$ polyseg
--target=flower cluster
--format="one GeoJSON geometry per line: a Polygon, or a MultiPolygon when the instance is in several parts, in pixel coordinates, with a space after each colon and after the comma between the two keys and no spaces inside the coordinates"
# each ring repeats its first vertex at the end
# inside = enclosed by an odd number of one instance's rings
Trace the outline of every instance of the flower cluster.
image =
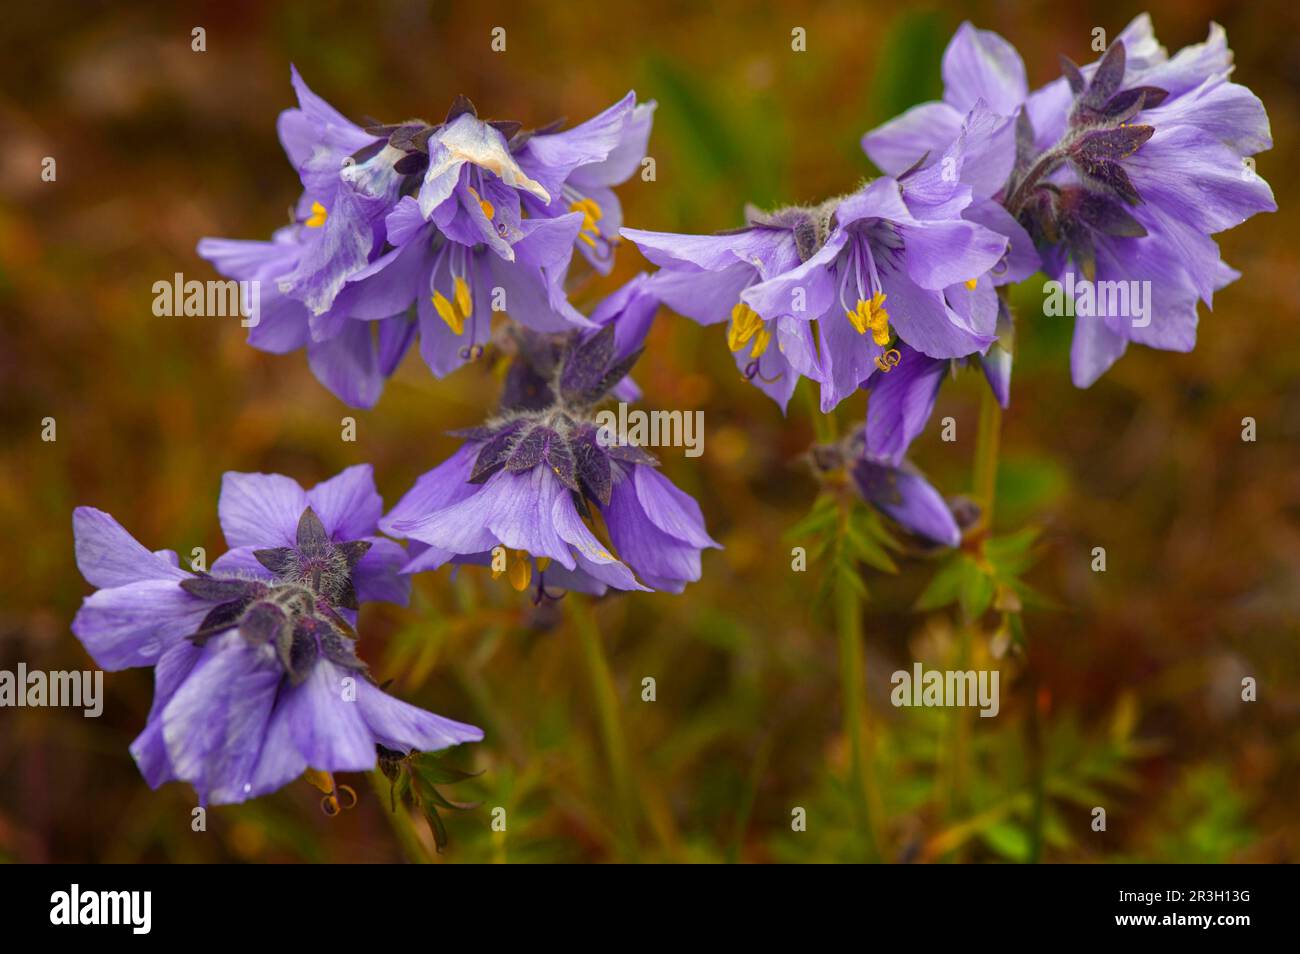
{"type": "Polygon", "coordinates": [[[1211,236],[1275,206],[1250,157],[1272,145],[1263,104],[1231,79],[1232,55],[1217,25],[1205,42],[1168,57],[1142,15],[1096,61],[1030,92],[1022,59],[1001,36],[963,24],[943,56],[944,100],[921,105],[864,136],[863,149],[885,174],[820,204],[746,213],[741,228],[709,236],[626,229],[613,187],[631,178],[645,154],[654,107],[628,96],[572,130],[481,119],[470,100],[458,96],[443,120],[358,126],[292,76],[300,105],[279,116],[279,138],[303,185],[290,222],[265,242],[204,238],[197,250],[227,277],[258,283],[260,310],[249,343],[273,354],[305,349],[317,379],[347,404],[369,408],[418,335],[420,355],[438,377],[496,347],[509,359],[498,409],[445,462],[422,476],[386,515],[368,466],[353,467],[308,491],[283,475],[226,473],[218,513],[229,548],[206,573],[182,570],[175,552],[147,550],[105,512],[82,506],[73,513],[78,567],[97,591],[86,598],[72,629],[103,669],[153,666],[157,685],[148,723],[130,748],[150,786],[185,780],[206,804],[245,801],[306,774],[335,798],[331,772],[380,768],[393,779],[395,759],[483,738],[480,730],[399,702],[374,684],[356,653],[358,607],[367,601],[408,602],[411,574],[447,565],[482,565],[540,603],[568,592],[681,590],[701,576],[703,550],[716,547],[697,502],[662,475],[655,457],[598,424],[601,404],[640,396],[630,376],[661,303],[703,324],[727,323],[726,341],[742,374],[785,409],[801,377],[817,385],[824,414],[861,389],[869,393],[865,423],[841,443],[815,449],[818,465],[843,471],[873,507],[928,542],[958,546],[965,522],[906,457],[951,372],[978,365],[999,405],[1009,404],[1014,330],[1007,287],[1035,273],[1150,285],[1152,302],[1140,322],[1116,313],[1077,319],[1071,362],[1075,383],[1089,386],[1134,342],[1177,351],[1194,347],[1198,305],[1235,278],[1211,236]],[[567,286],[575,249],[592,270],[608,274],[619,237],[630,239],[659,270],[628,282],[585,315],[569,302],[567,286]]]}
{"type": "Polygon", "coordinates": [[[523,130],[518,122],[480,120],[471,101],[459,96],[441,123],[414,121],[366,127],[354,124],[310,90],[295,69],[291,72],[300,107],[282,112],[278,126],[281,142],[304,187],[291,221],[266,242],[210,238],[199,241],[198,252],[229,278],[260,282],[260,316],[248,335],[251,345],[276,354],[307,348],[310,366],[321,383],[349,405],[371,408],[418,333],[421,356],[439,377],[483,353],[495,313],[508,313],[516,322],[544,333],[591,326],[569,302],[563,285],[575,247],[599,270],[608,271],[622,214],[612,187],[632,176],[645,151],[655,104],[638,104],[633,92],[599,115],[571,129],[523,130]]]}
{"type": "Polygon", "coordinates": [[[1167,56],[1144,13],[1127,26],[1096,63],[1081,67],[1063,59],[1064,76],[1031,93],[1019,53],[999,35],[963,23],[944,53],[944,100],[922,104],[864,136],[863,148],[886,175],[818,206],[747,212],[743,228],[709,237],[622,230],[660,268],[653,289],[673,309],[705,325],[729,321],[727,342],[745,376],[785,408],[800,376],[818,383],[824,413],[860,388],[870,392],[866,427],[851,442],[861,452],[853,472],[867,499],[914,532],[953,545],[961,535],[937,494],[902,458],[924,426],[947,369],[978,363],[1001,405],[1009,403],[1014,328],[1002,288],[1040,270],[1054,280],[1074,271],[1088,283],[1145,283],[1151,300],[1141,316],[1106,313],[1076,319],[1071,365],[1075,384],[1089,386],[1123,354],[1130,340],[1168,351],[1194,347],[1198,304],[1237,277],[1210,236],[1276,204],[1249,157],[1271,146],[1267,115],[1252,91],[1229,80],[1233,60],[1223,30],[1214,24],[1206,42],[1167,56]]]}
{"type": "Polygon", "coordinates": [[[397,700],[375,685],[355,652],[355,611],[361,601],[407,602],[410,583],[399,575],[403,549],[375,533],[382,506],[369,466],[357,466],[307,491],[282,475],[226,473],[219,505],[220,522],[231,548],[204,573],[181,570],[175,551],[148,551],[104,511],[80,506],[73,517],[77,565],[97,591],[85,599],[72,628],[98,666],[110,670],[149,665],[155,668],[155,696],[146,726],[130,748],[147,782],[154,788],[173,779],[190,783],[206,805],[239,802],[273,791],[307,772],[365,771],[376,767],[378,747],[403,753],[437,750],[482,738],[482,730],[438,716],[397,700]]]}

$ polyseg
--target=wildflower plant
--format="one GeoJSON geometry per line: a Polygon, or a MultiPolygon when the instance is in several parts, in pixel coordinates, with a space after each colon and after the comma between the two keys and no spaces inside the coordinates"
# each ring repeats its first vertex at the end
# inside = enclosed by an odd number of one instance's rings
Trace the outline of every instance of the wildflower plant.
{"type": "Polygon", "coordinates": [[[355,650],[356,633],[349,618],[361,599],[406,599],[406,586],[374,551],[374,523],[381,506],[367,467],[359,466],[305,493],[295,481],[279,475],[226,475],[221,514],[230,542],[242,542],[213,564],[212,573],[184,571],[174,551],[148,551],[104,511],[79,507],[73,517],[78,567],[97,591],[86,599],[72,629],[99,665],[110,670],[146,665],[155,669],[155,696],[148,722],[130,749],[151,788],[176,779],[193,785],[203,805],[239,802],[271,792],[306,773],[337,800],[329,774],[373,770],[381,752],[430,752],[483,738],[480,729],[426,712],[393,698],[373,683],[355,650]],[[250,541],[287,544],[254,549],[250,541]]]}
{"type": "MultiPolygon", "coordinates": [[[[71,628],[100,667],[154,669],[154,705],[130,750],[149,786],[186,781],[205,805],[245,802],[306,776],[334,813],[357,799],[332,773],[377,771],[395,815],[400,801],[421,810],[440,850],[448,838],[439,810],[472,808],[440,790],[473,777],[434,753],[483,738],[484,731],[404,703],[375,683],[357,650],[363,603],[409,604],[413,576],[445,567],[506,582],[505,600],[552,609],[563,599],[591,686],[617,806],[619,843],[634,857],[643,806],[593,602],[681,593],[708,572],[705,551],[718,548],[698,502],[670,481],[649,449],[621,441],[597,417],[609,403],[643,396],[632,376],[662,305],[703,325],[722,325],[739,373],[786,410],[804,378],[816,441],[804,457],[821,488],[807,516],[786,534],[823,569],[819,603],[830,602],[839,643],[854,858],[892,857],[866,704],[863,604],[871,596],[862,567],[893,574],[906,559],[932,568],[915,608],[951,614],[963,656],[1023,652],[1025,606],[1052,604],[1024,580],[1039,552],[1038,528],[993,532],[1002,409],[1010,406],[1016,319],[1010,289],[1034,275],[1150,285],[1148,313],[1077,317],[1070,363],[1075,384],[1091,386],[1134,342],[1177,352],[1194,347],[1199,305],[1236,278],[1211,237],[1276,204],[1251,159],[1272,145],[1267,116],[1257,96],[1231,79],[1232,55],[1217,25],[1205,42],[1168,56],[1142,14],[1085,67],[1062,58],[1062,76],[1033,91],[1017,50],[1001,36],[963,23],[942,57],[943,100],[920,105],[864,135],[861,146],[884,175],[852,183],[822,202],[745,212],[739,228],[701,236],[626,227],[616,192],[645,159],[656,104],[628,95],[572,129],[485,118],[461,95],[440,120],[354,124],[290,73],[299,104],[279,116],[278,137],[302,187],[290,220],[267,241],[203,238],[197,249],[223,276],[260,283],[262,306],[248,343],[276,355],[304,349],[315,377],[349,406],[371,408],[413,344],[438,378],[490,353],[501,384],[497,405],[454,434],[462,443],[385,510],[369,465],[354,466],[308,490],[286,475],[225,473],[217,514],[229,548],[208,570],[184,570],[174,551],[149,551],[104,511],[81,506],[72,514],[78,567],[94,588],[71,628]],[[912,463],[911,446],[926,431],[945,380],[975,371],[984,379],[970,493],[944,492],[912,463]],[[608,276],[622,238],[656,266],[580,310],[572,271],[608,276]],[[836,408],[861,393],[866,416],[844,427],[836,408]]],[[[966,728],[955,724],[950,821],[968,812],[966,728]]],[[[1049,809],[1040,790],[1027,854],[1037,858],[1049,809]]]]}

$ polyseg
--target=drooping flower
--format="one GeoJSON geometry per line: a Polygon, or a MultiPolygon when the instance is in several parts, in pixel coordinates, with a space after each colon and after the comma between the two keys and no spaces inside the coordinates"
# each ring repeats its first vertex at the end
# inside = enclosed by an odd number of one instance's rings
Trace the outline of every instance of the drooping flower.
{"type": "Polygon", "coordinates": [[[1189,351],[1195,344],[1198,299],[1212,306],[1212,293],[1236,278],[1210,236],[1276,207],[1268,184],[1255,173],[1250,157],[1271,147],[1269,124],[1263,105],[1249,89],[1230,81],[1232,58],[1222,27],[1212,25],[1207,42],[1185,48],[1171,58],[1155,38],[1145,13],[1126,26],[1099,62],[1081,68],[1063,59],[1065,76],[1029,94],[1020,57],[1001,37],[963,25],[945,55],[945,103],[923,105],[864,137],[864,149],[885,170],[925,159],[953,135],[955,114],[979,96],[1004,117],[1015,117],[1016,136],[999,135],[984,167],[992,173],[976,192],[996,197],[1033,237],[1049,277],[1079,276],[1081,286],[1130,292],[1076,320],[1071,362],[1075,384],[1087,387],[1124,353],[1129,340],[1167,350],[1189,351]],[[1145,299],[1140,307],[1132,305],[1133,289],[1145,299]]]}
{"type": "Polygon", "coordinates": [[[394,372],[414,340],[417,325],[405,311],[411,303],[406,290],[383,287],[396,273],[384,274],[369,267],[354,275],[339,300],[325,316],[313,316],[304,304],[278,290],[277,278],[295,269],[302,253],[306,226],[300,223],[279,229],[270,242],[207,238],[199,242],[198,253],[229,279],[258,282],[260,300],[256,324],[251,324],[247,340],[254,348],[274,354],[285,354],[305,348],[312,373],[328,390],[351,407],[370,408],[379,400],[386,379],[394,372]],[[358,288],[361,294],[348,294],[351,288],[358,288]]]}
{"type": "Polygon", "coordinates": [[[443,464],[423,476],[380,523],[386,533],[414,540],[408,573],[437,568],[449,562],[487,565],[521,591],[534,584],[537,602],[563,589],[602,594],[609,588],[628,590],[660,589],[678,592],[701,575],[701,549],[719,546],[708,536],[698,504],[657,471],[657,461],[643,447],[622,443],[596,420],[595,407],[625,382],[657,304],[641,276],[593,315],[602,325],[597,331],[557,338],[520,331],[499,414],[484,426],[460,433],[467,442],[443,464]]]}
{"type": "Polygon", "coordinates": [[[544,131],[517,135],[511,144],[521,167],[542,184],[551,197],[549,204],[530,193],[523,196],[523,204],[531,216],[555,217],[572,212],[582,213],[582,225],[577,237],[578,248],[591,265],[606,275],[613,265],[613,251],[622,223],[622,209],[613,188],[633,176],[646,153],[656,103],[637,103],[635,93],[630,91],[623,99],[595,117],[568,130],[544,131]]]}
{"type": "Polygon", "coordinates": [[[853,392],[873,371],[898,357],[897,340],[933,357],[958,357],[986,349],[993,342],[998,306],[990,284],[979,280],[1005,257],[1008,238],[961,216],[971,199],[971,188],[960,181],[964,139],[960,136],[945,164],[872,181],[857,192],[810,209],[788,209],[769,215],[749,213],[750,227],[734,235],[705,238],[623,230],[651,260],[663,266],[656,289],[666,302],[701,320],[721,321],[730,311],[729,345],[734,352],[748,351],[746,374],[785,407],[799,373],[821,383],[821,410],[828,411],[853,392]]]}
{"type": "Polygon", "coordinates": [[[364,129],[351,123],[309,90],[294,71],[300,106],[281,115],[280,138],[305,187],[292,224],[277,231],[270,243],[204,238],[197,248],[224,276],[258,283],[260,312],[248,340],[257,348],[279,354],[306,347],[313,372],[326,387],[352,406],[371,407],[419,332],[421,355],[439,377],[480,356],[489,339],[493,317],[501,314],[544,334],[592,326],[568,301],[564,286],[574,246],[598,251],[597,264],[608,267],[611,229],[621,217],[610,187],[629,176],[644,151],[652,104],[637,106],[632,95],[591,122],[562,133],[520,133],[518,123],[481,121],[467,98],[458,97],[443,123],[416,121],[364,129]]]}
{"type": "Polygon", "coordinates": [[[291,503],[303,503],[301,488],[286,478],[231,482],[237,500],[222,509],[227,534],[250,541],[233,558],[215,561],[211,574],[182,571],[174,551],[148,552],[105,512],[80,506],[73,517],[78,567],[97,591],[86,598],[71,627],[99,667],[111,670],[146,665],[155,667],[155,696],[146,726],[130,748],[151,788],[176,779],[193,784],[203,804],[240,802],[276,790],[299,775],[368,770],[376,766],[378,745],[397,752],[430,751],[483,738],[479,729],[437,716],[392,698],[374,685],[354,650],[355,633],[347,616],[357,600],[405,592],[400,582],[377,582],[392,574],[381,566],[361,569],[374,546],[360,534],[374,526],[373,507],[357,474],[346,473],[315,488],[288,541],[281,525],[291,503]],[[287,545],[252,549],[263,540],[287,545]]]}
{"type": "Polygon", "coordinates": [[[1047,273],[1057,279],[1072,271],[1102,290],[1121,282],[1147,299],[1143,307],[1103,306],[1097,315],[1076,318],[1071,363],[1075,384],[1088,387],[1124,353],[1129,340],[1164,350],[1190,351],[1196,343],[1198,299],[1212,307],[1212,294],[1240,276],[1222,260],[1212,234],[1237,226],[1257,212],[1276,210],[1272,191],[1248,158],[1271,147],[1269,124],[1262,102],[1247,88],[1230,81],[1232,55],[1221,27],[1213,24],[1207,41],[1151,63],[1129,64],[1124,39],[1116,39],[1100,62],[1082,70],[1066,62],[1066,77],[1032,95],[1022,115],[1021,145],[1006,202],[1038,242],[1047,273]]]}

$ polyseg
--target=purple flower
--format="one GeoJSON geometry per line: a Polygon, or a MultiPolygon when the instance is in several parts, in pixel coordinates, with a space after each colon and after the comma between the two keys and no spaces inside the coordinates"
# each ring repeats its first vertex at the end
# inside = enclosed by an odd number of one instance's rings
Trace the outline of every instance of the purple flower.
{"type": "Polygon", "coordinates": [[[356,467],[306,493],[287,477],[231,475],[221,505],[226,535],[246,543],[214,564],[212,574],[183,572],[174,551],[148,552],[105,512],[79,507],[73,519],[78,567],[97,591],[86,598],[71,627],[99,667],[111,670],[143,665],[155,666],[155,698],[145,728],[130,749],[151,788],[175,779],[193,784],[202,803],[237,803],[275,790],[310,769],[322,772],[369,770],[376,765],[376,745],[403,752],[435,750],[483,737],[479,729],[439,717],[392,698],[372,684],[354,650],[355,634],[345,614],[355,600],[405,592],[400,582],[373,583],[393,574],[378,565],[361,571],[373,548],[364,536],[374,525],[374,503],[366,492],[369,471],[356,467]],[[291,504],[305,504],[289,535],[283,522],[291,504]]]}
{"type": "Polygon", "coordinates": [[[381,601],[407,605],[411,583],[399,573],[408,556],[398,543],[376,536],[377,525],[383,512],[383,501],[376,489],[371,464],[356,465],[306,491],[294,479],[276,474],[226,472],[223,477],[218,513],[227,544],[232,548],[214,561],[211,572],[269,581],[306,583],[314,580],[313,588],[338,609],[355,610],[358,602],[381,601]]]}
{"type": "Polygon", "coordinates": [[[907,350],[896,368],[887,373],[877,371],[864,385],[869,391],[866,426],[861,435],[861,454],[850,469],[855,485],[867,501],[908,530],[941,544],[956,546],[960,541],[960,530],[946,502],[904,455],[930,419],[941,384],[957,361],[933,358],[907,350]]]}
{"type": "Polygon", "coordinates": [[[270,242],[245,242],[239,239],[207,238],[199,241],[199,253],[226,277],[260,283],[260,308],[257,323],[248,330],[248,343],[259,350],[281,355],[307,347],[307,360],[317,380],[342,402],[361,408],[373,407],[383,390],[383,384],[398,367],[415,337],[416,323],[404,312],[410,302],[402,303],[405,290],[382,286],[397,275],[367,268],[353,276],[340,301],[324,316],[313,316],[304,304],[278,290],[277,278],[296,268],[303,250],[304,225],[290,225],[278,230],[270,242]],[[361,294],[349,294],[355,287],[361,294]]]}
{"type": "Polygon", "coordinates": [[[568,301],[564,285],[574,245],[597,254],[597,263],[608,268],[611,234],[622,215],[609,187],[630,175],[644,151],[653,104],[637,106],[632,95],[592,121],[565,133],[520,133],[518,123],[481,121],[467,98],[459,97],[443,122],[433,125],[420,121],[361,129],[311,92],[294,71],[300,106],[281,115],[280,137],[305,186],[293,223],[277,231],[270,243],[204,238],[197,251],[227,277],[257,282],[261,307],[248,339],[257,348],[279,354],[306,347],[313,372],[326,387],[351,406],[371,407],[419,332],[421,355],[439,377],[481,355],[498,313],[545,334],[592,326],[568,301]]]}
{"type": "Polygon", "coordinates": [[[731,314],[728,343],[749,376],[784,408],[800,374],[821,383],[821,408],[828,412],[898,353],[896,340],[932,357],[958,357],[985,350],[995,340],[997,305],[988,271],[1003,261],[1009,245],[1007,237],[961,215],[971,203],[971,188],[960,181],[965,137],[960,135],[947,154],[948,162],[873,181],[854,194],[810,209],[787,209],[768,215],[749,212],[749,228],[731,235],[705,238],[623,230],[661,270],[654,289],[666,302],[702,322],[716,322],[731,314]]]}
{"type": "Polygon", "coordinates": [[[1021,147],[1007,203],[1039,244],[1047,273],[1058,279],[1075,272],[1100,291],[1126,282],[1131,290],[1149,289],[1142,308],[1105,305],[1076,319],[1071,361],[1074,383],[1087,387],[1118,359],[1131,341],[1166,350],[1189,351],[1195,346],[1198,299],[1211,307],[1213,293],[1239,277],[1222,259],[1211,234],[1239,225],[1256,212],[1276,210],[1271,190],[1247,158],[1272,146],[1269,124],[1263,105],[1249,89],[1230,81],[1232,55],[1221,27],[1213,25],[1207,42],[1184,49],[1169,60],[1159,54],[1130,63],[1124,38],[1116,39],[1100,62],[1081,70],[1066,62],[1066,77],[1031,95],[1022,118],[1021,147]]]}
{"type": "Polygon", "coordinates": [[[954,137],[957,117],[979,99],[1016,126],[1013,138],[1002,131],[985,141],[986,175],[976,189],[977,196],[993,196],[1028,230],[1039,250],[1044,271],[1074,288],[1089,285],[1096,296],[1112,296],[1076,320],[1071,366],[1076,385],[1089,386],[1124,353],[1129,340],[1167,350],[1188,351],[1195,345],[1198,299],[1211,306],[1213,293],[1238,277],[1224,262],[1210,236],[1276,207],[1269,186],[1255,172],[1249,157],[1272,146],[1268,119],[1262,104],[1248,88],[1231,82],[1232,58],[1222,27],[1212,25],[1207,42],[1185,48],[1171,59],[1155,38],[1145,13],[1127,26],[1099,62],[1081,68],[1063,59],[1064,77],[1029,94],[1020,58],[1004,39],[963,24],[944,59],[945,102],[924,104],[864,137],[864,149],[887,172],[925,158],[954,137]],[[1133,306],[1133,294],[1143,295],[1141,307],[1133,306]]]}
{"type": "MultiPolygon", "coordinates": [[[[635,243],[648,260],[662,267],[651,279],[654,294],[677,312],[707,326],[733,318],[728,340],[738,367],[746,377],[785,408],[800,375],[816,373],[815,347],[807,324],[791,318],[777,321],[766,327],[755,321],[742,305],[740,294],[752,285],[795,268],[801,261],[796,239],[798,223],[752,211],[750,227],[728,234],[701,237],[623,228],[622,235],[635,243]]],[[[814,239],[808,224],[804,226],[804,250],[810,250],[814,239]]]]}
{"type": "Polygon", "coordinates": [[[521,198],[530,216],[554,218],[572,212],[582,213],[582,225],[577,237],[578,247],[590,264],[605,275],[613,265],[613,251],[622,223],[622,208],[612,187],[623,183],[635,173],[646,152],[656,103],[637,103],[635,93],[630,91],[623,99],[595,117],[571,129],[518,136],[519,145],[512,145],[520,166],[538,181],[551,197],[549,204],[530,192],[521,198]]]}
{"type": "Polygon", "coordinates": [[[601,594],[609,588],[628,590],[658,589],[678,592],[701,575],[701,549],[719,546],[708,536],[698,504],[658,472],[655,459],[638,446],[618,443],[598,424],[594,409],[609,394],[630,385],[625,376],[637,357],[656,303],[641,276],[595,311],[600,330],[559,338],[520,333],[517,354],[508,373],[501,412],[484,426],[461,433],[467,442],[443,464],[423,476],[380,523],[386,533],[413,540],[407,573],[436,568],[448,562],[488,565],[522,591],[534,583],[537,602],[562,589],[601,594]]]}
{"type": "Polygon", "coordinates": [[[944,92],[942,101],[922,103],[863,136],[862,145],[869,158],[886,174],[898,176],[918,163],[934,165],[959,135],[969,114],[981,103],[993,117],[986,134],[973,144],[962,174],[978,196],[991,196],[1003,186],[1010,171],[1014,146],[1014,118],[1028,93],[1025,68],[1017,51],[1005,39],[990,31],[977,30],[968,22],[962,24],[948,45],[942,61],[944,92]]]}
{"type": "Polygon", "coordinates": [[[852,463],[850,471],[855,487],[868,503],[910,532],[939,544],[955,548],[961,541],[961,532],[945,499],[909,461],[886,462],[865,452],[852,463]]]}

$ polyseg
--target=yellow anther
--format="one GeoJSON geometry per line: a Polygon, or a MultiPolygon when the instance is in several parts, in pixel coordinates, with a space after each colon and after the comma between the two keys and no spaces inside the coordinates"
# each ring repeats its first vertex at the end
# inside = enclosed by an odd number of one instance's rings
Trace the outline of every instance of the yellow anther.
{"type": "Polygon", "coordinates": [[[308,227],[316,228],[325,224],[328,217],[328,212],[324,206],[318,201],[313,201],[311,208],[311,214],[304,224],[308,227]]]}
{"type": "Polygon", "coordinates": [[[754,344],[749,355],[755,359],[759,358],[765,351],[770,343],[771,337],[771,333],[765,328],[758,331],[754,339],[754,344]]]}
{"type": "Polygon", "coordinates": [[[891,335],[888,327],[889,314],[883,306],[887,296],[881,292],[875,292],[870,301],[859,299],[854,311],[846,312],[846,316],[860,335],[870,331],[874,342],[879,346],[883,347],[889,343],[891,335]]]}
{"type": "Polygon", "coordinates": [[[978,282],[978,278],[972,278],[965,281],[965,285],[967,289],[973,291],[976,289],[978,282]]]}
{"type": "Polygon", "coordinates": [[[584,215],[578,238],[592,248],[596,248],[596,239],[600,233],[597,223],[603,216],[601,209],[595,201],[589,198],[586,198],[572,202],[569,208],[571,212],[580,212],[584,215]]]}
{"type": "Polygon", "coordinates": [[[453,305],[441,292],[435,291],[431,299],[434,306],[439,315],[452,331],[457,335],[463,334],[464,328],[464,318],[458,313],[453,305]]]}
{"type": "Polygon", "coordinates": [[[470,318],[472,312],[472,299],[469,285],[463,277],[457,276],[454,280],[454,298],[461,314],[462,320],[470,318]]]}
{"type": "Polygon", "coordinates": [[[492,204],[487,200],[482,198],[479,194],[473,187],[469,187],[469,192],[478,202],[486,218],[490,220],[493,218],[495,210],[492,204]]]}
{"type": "Polygon", "coordinates": [[[549,557],[538,557],[536,560],[536,566],[539,572],[543,572],[548,568],[551,561],[549,557]]]}
{"type": "Polygon", "coordinates": [[[732,308],[731,319],[728,331],[728,345],[731,351],[735,352],[740,350],[763,329],[763,320],[753,309],[743,302],[739,302],[732,308]]]}
{"type": "Polygon", "coordinates": [[[334,781],[330,773],[311,768],[307,768],[304,772],[303,778],[325,795],[332,795],[335,791],[335,786],[334,781]]]}
{"type": "Polygon", "coordinates": [[[525,591],[530,584],[532,573],[532,562],[530,556],[525,551],[514,551],[512,557],[508,572],[508,579],[513,589],[519,592],[525,591]]]}

